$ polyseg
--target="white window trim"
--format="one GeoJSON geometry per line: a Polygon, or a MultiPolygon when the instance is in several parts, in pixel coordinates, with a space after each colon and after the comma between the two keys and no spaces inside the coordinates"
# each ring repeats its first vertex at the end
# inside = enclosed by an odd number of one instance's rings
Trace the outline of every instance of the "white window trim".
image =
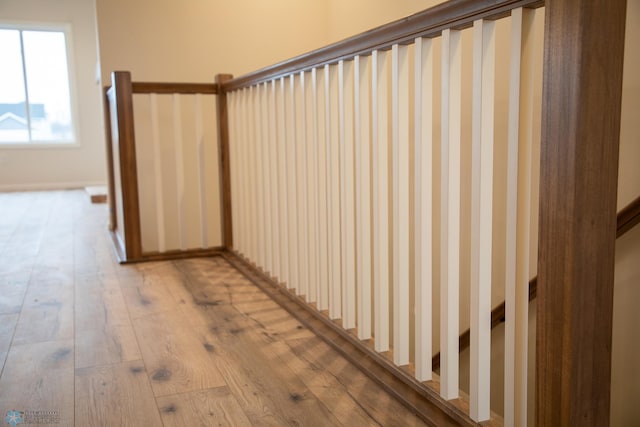
{"type": "Polygon", "coordinates": [[[26,31],[51,31],[64,32],[67,60],[69,93],[72,124],[74,133],[74,137],[73,141],[53,141],[0,142],[0,150],[7,149],[31,150],[36,149],[59,149],[77,148],[81,146],[80,139],[79,113],[77,100],[76,73],[72,27],[71,23],[47,23],[27,21],[6,21],[0,20],[0,29],[12,29],[26,31]]]}

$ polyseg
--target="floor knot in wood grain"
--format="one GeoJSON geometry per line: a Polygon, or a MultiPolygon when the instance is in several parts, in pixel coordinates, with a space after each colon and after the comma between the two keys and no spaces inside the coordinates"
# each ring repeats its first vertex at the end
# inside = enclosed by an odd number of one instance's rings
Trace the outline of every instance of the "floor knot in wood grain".
{"type": "Polygon", "coordinates": [[[168,381],[170,380],[172,375],[171,371],[165,368],[160,368],[153,373],[152,378],[155,381],[168,381]]]}
{"type": "Polygon", "coordinates": [[[161,411],[164,413],[173,413],[177,412],[177,409],[175,405],[173,403],[162,408],[161,411]]]}
{"type": "Polygon", "coordinates": [[[52,355],[52,359],[55,361],[62,361],[64,360],[71,354],[72,350],[68,348],[63,348],[56,350],[52,355]]]}
{"type": "Polygon", "coordinates": [[[294,402],[296,402],[296,403],[301,401],[304,400],[304,396],[298,393],[290,393],[289,395],[289,399],[294,402]]]}

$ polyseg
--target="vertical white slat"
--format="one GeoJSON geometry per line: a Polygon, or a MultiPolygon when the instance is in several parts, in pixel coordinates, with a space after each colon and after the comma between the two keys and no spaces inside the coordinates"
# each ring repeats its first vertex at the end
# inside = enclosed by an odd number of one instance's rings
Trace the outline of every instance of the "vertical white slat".
{"type": "Polygon", "coordinates": [[[243,217],[243,226],[245,230],[244,239],[244,255],[247,259],[251,259],[251,244],[252,238],[251,231],[251,217],[252,213],[251,209],[250,192],[251,187],[250,180],[251,180],[250,155],[251,128],[252,124],[249,119],[248,110],[249,112],[249,87],[241,89],[241,101],[239,114],[242,121],[242,143],[240,161],[240,170],[242,182],[242,203],[244,208],[243,217]]]}
{"type": "Polygon", "coordinates": [[[327,160],[326,111],[326,82],[324,69],[320,73],[315,67],[312,71],[312,77],[315,102],[314,116],[316,117],[315,126],[317,162],[317,166],[315,171],[317,183],[318,241],[318,310],[327,310],[329,306],[329,271],[328,248],[328,194],[327,189],[328,185],[327,160]]]}
{"type": "Polygon", "coordinates": [[[252,104],[253,114],[253,118],[255,121],[254,133],[256,158],[256,177],[255,181],[256,193],[256,234],[257,242],[257,265],[264,270],[266,265],[265,252],[265,223],[266,211],[264,198],[265,192],[265,183],[263,163],[265,159],[265,155],[263,151],[263,130],[261,110],[262,93],[260,84],[254,87],[254,95],[252,104]]]}
{"type": "Polygon", "coordinates": [[[240,192],[237,194],[240,199],[241,209],[240,213],[242,233],[242,254],[248,258],[248,251],[249,231],[247,218],[249,213],[248,211],[247,198],[248,193],[247,188],[247,138],[248,124],[245,117],[246,107],[246,88],[239,90],[239,99],[237,115],[238,114],[240,130],[239,128],[240,137],[238,149],[237,167],[240,185],[240,192]]]}
{"type": "Polygon", "coordinates": [[[174,145],[176,172],[177,199],[178,215],[179,247],[182,251],[187,249],[186,240],[185,195],[184,180],[185,182],[184,171],[184,162],[181,113],[180,98],[180,94],[173,94],[173,109],[172,113],[173,117],[174,145]]]}
{"type": "Polygon", "coordinates": [[[300,281],[299,274],[298,229],[297,200],[297,159],[295,134],[296,112],[294,111],[293,74],[288,77],[281,79],[283,100],[285,111],[285,148],[287,159],[284,174],[287,187],[287,208],[288,222],[287,220],[289,259],[288,258],[289,272],[288,288],[298,291],[300,281]]]}
{"type": "Polygon", "coordinates": [[[389,222],[389,206],[388,185],[389,163],[388,106],[388,55],[386,51],[372,51],[372,112],[373,186],[373,233],[374,293],[374,347],[377,352],[389,351],[389,222]]]}
{"type": "Polygon", "coordinates": [[[329,293],[329,318],[338,319],[341,315],[341,252],[340,229],[340,175],[339,130],[338,107],[338,66],[326,64],[325,69],[326,113],[327,169],[328,230],[329,268],[330,273],[329,278],[330,282],[329,293]]]}
{"type": "Polygon", "coordinates": [[[409,113],[409,79],[408,46],[394,44],[392,48],[392,156],[393,190],[393,312],[394,342],[393,346],[394,364],[399,365],[407,365],[409,361],[409,248],[409,113]]]}
{"type": "Polygon", "coordinates": [[[354,184],[353,99],[354,94],[353,87],[353,61],[346,61],[340,60],[338,66],[339,112],[340,173],[341,201],[341,240],[342,262],[341,274],[342,284],[342,326],[346,329],[351,329],[356,327],[355,317],[356,307],[355,300],[356,296],[355,287],[356,278],[355,247],[355,207],[354,184]]]}
{"type": "Polygon", "coordinates": [[[250,95],[249,110],[250,120],[252,124],[251,129],[251,149],[252,161],[251,165],[252,173],[252,179],[251,183],[252,189],[252,196],[253,208],[252,215],[253,243],[254,245],[252,258],[255,262],[260,259],[261,231],[259,227],[259,217],[263,215],[263,211],[259,202],[260,184],[260,180],[258,170],[259,159],[258,154],[259,119],[256,113],[257,97],[257,88],[255,85],[250,87],[250,95]]]}
{"type": "Polygon", "coordinates": [[[516,426],[527,426],[528,312],[529,261],[530,243],[532,167],[531,162],[533,150],[533,68],[534,64],[533,51],[533,11],[519,8],[512,11],[511,22],[510,78],[507,177],[505,312],[505,388],[504,417],[505,425],[516,426]]]}
{"type": "Polygon", "coordinates": [[[247,217],[246,190],[246,152],[245,154],[247,124],[244,117],[245,105],[245,88],[238,90],[238,100],[235,113],[238,121],[237,124],[238,137],[236,141],[237,148],[235,165],[239,191],[236,194],[239,204],[239,208],[238,212],[240,231],[238,242],[240,251],[243,256],[247,257],[247,247],[248,233],[246,217],[247,217]]]}
{"type": "Polygon", "coordinates": [[[355,116],[356,185],[357,247],[357,320],[358,338],[362,340],[370,339],[372,331],[371,311],[371,300],[372,294],[371,281],[371,192],[370,115],[371,102],[370,97],[370,59],[366,56],[356,56],[354,60],[354,75],[356,80],[354,88],[355,116]]]}
{"type": "Polygon", "coordinates": [[[306,185],[307,205],[307,237],[308,259],[309,264],[308,277],[309,282],[307,302],[317,302],[318,298],[318,234],[317,179],[316,175],[317,167],[317,121],[315,99],[315,84],[312,72],[301,72],[303,95],[303,101],[305,104],[305,134],[306,156],[307,186],[306,185]]]}
{"type": "Polygon", "coordinates": [[[237,195],[240,197],[241,209],[240,215],[241,219],[242,235],[242,252],[245,257],[248,257],[249,249],[249,237],[250,231],[248,217],[250,213],[248,203],[248,157],[247,153],[248,135],[248,124],[246,120],[246,101],[247,89],[244,88],[239,91],[239,101],[237,114],[240,120],[240,130],[239,152],[237,161],[237,165],[240,184],[240,193],[237,195]]]}
{"type": "Polygon", "coordinates": [[[415,85],[414,89],[415,97],[414,167],[415,249],[415,351],[415,376],[418,381],[432,380],[432,294],[433,238],[432,232],[433,184],[433,52],[431,39],[416,38],[415,43],[415,85]]]}
{"type": "Polygon", "coordinates": [[[293,109],[295,116],[295,129],[296,165],[297,177],[295,181],[297,186],[297,220],[298,229],[297,234],[299,257],[299,264],[298,287],[299,293],[307,302],[309,298],[309,267],[310,261],[308,255],[308,232],[307,209],[307,176],[309,168],[307,164],[306,117],[306,104],[304,86],[304,71],[291,76],[293,99],[293,109]]]}
{"type": "Polygon", "coordinates": [[[257,252],[256,248],[257,242],[257,231],[255,218],[257,213],[256,197],[255,192],[256,161],[255,157],[256,153],[255,146],[255,120],[253,116],[253,87],[246,88],[245,109],[245,118],[247,125],[246,153],[247,167],[246,165],[247,175],[247,185],[246,183],[248,203],[247,210],[248,245],[248,258],[254,262],[257,258],[257,252]]]}
{"type": "Polygon", "coordinates": [[[515,426],[515,364],[516,320],[515,316],[516,302],[516,250],[517,244],[518,154],[520,103],[521,60],[522,50],[523,8],[518,8],[511,11],[511,33],[508,132],[507,161],[506,210],[505,273],[505,331],[504,382],[504,426],[515,426]]]}
{"type": "MultiPolygon", "coordinates": [[[[231,194],[237,194],[238,190],[238,184],[236,175],[237,169],[235,165],[237,147],[236,143],[237,137],[237,118],[235,114],[237,97],[237,92],[230,92],[227,97],[228,108],[229,144],[230,178],[231,194]]],[[[238,211],[239,211],[238,200],[232,199],[232,232],[235,237],[234,240],[233,249],[237,251],[239,238],[238,237],[239,230],[238,211]]]]}
{"type": "Polygon", "coordinates": [[[461,121],[461,38],[460,31],[446,29],[442,35],[442,85],[441,130],[442,134],[441,197],[441,277],[440,284],[441,308],[440,331],[441,347],[441,396],[448,400],[457,398],[459,394],[459,296],[460,228],[460,143],[461,121]]]}
{"type": "Polygon", "coordinates": [[[272,210],[271,217],[271,242],[273,254],[273,275],[281,282],[286,281],[285,272],[282,270],[280,258],[282,257],[281,248],[284,243],[280,233],[280,206],[279,197],[282,197],[279,183],[278,170],[280,166],[279,155],[278,130],[277,121],[276,80],[271,80],[269,87],[269,104],[268,108],[269,114],[269,142],[271,155],[270,170],[271,174],[270,179],[272,188],[271,193],[271,206],[272,210]]]}
{"type": "Polygon", "coordinates": [[[474,24],[472,123],[472,195],[471,254],[470,351],[470,417],[477,422],[490,420],[490,393],[491,349],[492,234],[494,117],[495,67],[495,21],[475,20],[474,24]]]}
{"type": "Polygon", "coordinates": [[[276,113],[277,131],[276,135],[277,149],[277,170],[279,211],[279,228],[280,250],[279,256],[281,275],[281,281],[290,287],[291,281],[295,279],[290,275],[289,264],[290,258],[289,243],[289,219],[290,215],[288,203],[289,198],[287,176],[289,167],[287,145],[285,106],[285,84],[284,77],[277,79],[275,96],[276,104],[276,113]]]}
{"type": "Polygon", "coordinates": [[[270,91],[268,82],[264,82],[260,88],[261,98],[260,102],[261,128],[261,141],[263,164],[263,177],[264,181],[263,190],[264,212],[264,226],[265,240],[264,244],[265,258],[265,263],[264,268],[271,276],[275,276],[274,269],[274,253],[272,241],[273,223],[272,215],[273,211],[273,192],[274,184],[271,179],[272,163],[269,120],[270,116],[269,111],[269,95],[270,91]]]}
{"type": "Polygon", "coordinates": [[[157,94],[150,94],[149,98],[150,102],[150,117],[152,138],[154,161],[154,172],[155,194],[157,223],[158,251],[161,253],[166,251],[165,219],[164,214],[164,194],[162,158],[161,152],[157,100],[157,94]]]}
{"type": "Polygon", "coordinates": [[[242,191],[244,211],[243,214],[243,226],[245,230],[244,239],[244,256],[251,259],[251,248],[252,232],[250,219],[252,214],[250,196],[250,181],[251,177],[250,158],[250,151],[249,146],[251,137],[250,136],[251,124],[249,120],[248,113],[249,107],[248,102],[249,88],[243,88],[241,94],[240,116],[242,120],[243,128],[242,151],[240,159],[241,165],[242,191]]]}
{"type": "Polygon", "coordinates": [[[206,166],[205,147],[202,120],[202,95],[197,93],[194,97],[195,134],[197,151],[198,179],[198,187],[200,222],[200,240],[202,248],[208,248],[208,219],[206,203],[207,188],[206,183],[206,166]]]}
{"type": "Polygon", "coordinates": [[[239,90],[233,93],[231,113],[233,115],[234,131],[234,136],[230,141],[231,169],[232,183],[235,182],[232,190],[232,194],[236,194],[233,211],[235,228],[234,244],[239,254],[244,254],[244,236],[245,230],[243,224],[243,212],[244,208],[242,203],[243,199],[242,183],[240,169],[240,161],[241,153],[243,124],[240,115],[241,105],[241,91],[239,90]]]}

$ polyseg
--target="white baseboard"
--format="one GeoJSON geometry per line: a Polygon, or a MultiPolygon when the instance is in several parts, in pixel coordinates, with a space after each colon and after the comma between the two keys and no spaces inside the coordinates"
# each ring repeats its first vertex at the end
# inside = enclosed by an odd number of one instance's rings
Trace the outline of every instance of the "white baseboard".
{"type": "Polygon", "coordinates": [[[85,187],[106,186],[106,183],[102,181],[87,181],[83,182],[64,182],[42,183],[14,184],[0,184],[0,192],[37,191],[56,190],[79,189],[84,189],[85,187]]]}

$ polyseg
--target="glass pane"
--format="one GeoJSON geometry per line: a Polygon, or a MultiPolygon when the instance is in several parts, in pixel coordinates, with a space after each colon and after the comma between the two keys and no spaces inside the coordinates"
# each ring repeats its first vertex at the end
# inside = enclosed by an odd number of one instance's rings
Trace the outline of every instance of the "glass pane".
{"type": "Polygon", "coordinates": [[[0,142],[28,142],[28,124],[27,119],[22,66],[19,30],[0,29],[0,56],[2,63],[0,67],[0,142]]]}
{"type": "Polygon", "coordinates": [[[70,97],[65,37],[64,32],[44,31],[23,31],[23,39],[27,80],[29,95],[32,141],[43,141],[70,142],[74,139],[71,114],[70,97]]]}

